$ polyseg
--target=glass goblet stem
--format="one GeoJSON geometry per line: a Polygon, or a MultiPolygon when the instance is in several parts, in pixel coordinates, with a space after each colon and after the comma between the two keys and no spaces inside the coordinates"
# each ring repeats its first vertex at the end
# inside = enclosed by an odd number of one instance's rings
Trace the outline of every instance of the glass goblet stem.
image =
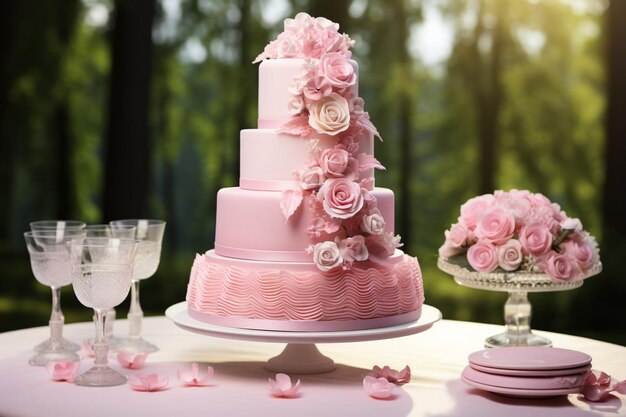
{"type": "Polygon", "coordinates": [[[108,345],[106,341],[105,331],[107,319],[107,309],[94,309],[96,320],[96,338],[94,343],[93,348],[95,355],[94,366],[106,366],[108,363],[108,345]]]}
{"type": "Polygon", "coordinates": [[[132,339],[139,339],[141,334],[143,312],[140,304],[139,291],[140,280],[132,280],[131,291],[131,301],[129,309],[128,317],[129,323],[129,337],[132,339]]]}
{"type": "Polygon", "coordinates": [[[62,335],[64,321],[64,317],[60,306],[61,288],[59,287],[51,287],[52,293],[52,309],[50,318],[49,322],[49,326],[51,334],[50,344],[53,349],[60,348],[63,340],[62,335]]]}

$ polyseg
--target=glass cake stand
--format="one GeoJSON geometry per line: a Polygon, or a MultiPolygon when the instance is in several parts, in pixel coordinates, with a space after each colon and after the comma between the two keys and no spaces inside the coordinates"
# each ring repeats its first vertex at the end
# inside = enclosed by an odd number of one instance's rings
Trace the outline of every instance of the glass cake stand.
{"type": "Polygon", "coordinates": [[[485,340],[485,347],[526,346],[551,346],[552,342],[546,338],[532,333],[530,325],[532,308],[527,295],[531,292],[545,292],[569,290],[578,288],[583,285],[583,279],[600,273],[602,269],[602,263],[595,264],[581,280],[556,282],[544,273],[532,272],[495,272],[487,273],[470,270],[466,259],[452,260],[439,257],[437,265],[439,269],[453,276],[456,282],[461,285],[482,290],[508,292],[508,298],[504,306],[505,332],[490,337],[485,340]]]}
{"type": "Polygon", "coordinates": [[[388,327],[363,330],[320,332],[300,332],[257,330],[219,326],[201,322],[190,317],[187,312],[187,302],[182,302],[171,306],[166,310],[165,315],[179,327],[184,330],[204,335],[240,340],[263,342],[288,343],[283,351],[277,356],[268,360],[264,367],[269,371],[293,374],[312,374],[328,372],[336,368],[332,359],[322,354],[317,348],[316,343],[337,343],[367,341],[385,339],[415,334],[426,331],[442,318],[441,312],[433,306],[423,305],[420,319],[405,324],[388,327]]]}

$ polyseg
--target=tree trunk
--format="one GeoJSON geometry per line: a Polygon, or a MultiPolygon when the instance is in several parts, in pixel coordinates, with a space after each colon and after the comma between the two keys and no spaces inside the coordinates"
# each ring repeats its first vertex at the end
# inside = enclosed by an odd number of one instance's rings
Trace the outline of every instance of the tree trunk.
{"type": "Polygon", "coordinates": [[[497,169],[497,164],[499,140],[499,118],[502,100],[501,74],[502,70],[502,58],[504,38],[504,2],[495,2],[495,25],[491,36],[492,44],[490,53],[486,54],[480,53],[479,42],[485,33],[484,18],[484,2],[480,1],[476,12],[477,20],[472,41],[473,75],[475,82],[471,88],[472,96],[476,111],[477,130],[479,151],[477,171],[479,175],[478,190],[480,194],[493,193],[495,186],[495,177],[497,169]]]}
{"type": "Polygon", "coordinates": [[[152,29],[155,10],[155,0],[115,0],[114,23],[112,35],[112,61],[105,162],[103,209],[103,221],[133,217],[146,217],[148,213],[148,200],[150,185],[150,165],[152,149],[148,127],[150,81],[152,64],[152,29]]]}
{"type": "Polygon", "coordinates": [[[605,158],[605,180],[603,190],[602,211],[604,240],[626,240],[626,200],[620,191],[624,189],[624,167],[626,167],[626,118],[623,113],[626,106],[626,56],[624,52],[624,41],[626,37],[626,2],[622,0],[612,0],[607,11],[608,50],[607,81],[606,93],[607,97],[605,158]]]}
{"type": "Polygon", "coordinates": [[[349,33],[350,27],[350,18],[348,10],[350,2],[349,0],[310,0],[309,12],[312,17],[324,17],[339,24],[341,33],[349,33]]]}
{"type": "Polygon", "coordinates": [[[10,113],[9,91],[17,74],[15,70],[15,51],[16,39],[19,32],[19,18],[23,13],[25,2],[7,2],[3,8],[3,13],[0,13],[0,196],[1,200],[0,205],[0,242],[10,238],[11,229],[10,225],[12,206],[15,169],[15,139],[12,135],[12,122],[13,118],[10,113]]]}

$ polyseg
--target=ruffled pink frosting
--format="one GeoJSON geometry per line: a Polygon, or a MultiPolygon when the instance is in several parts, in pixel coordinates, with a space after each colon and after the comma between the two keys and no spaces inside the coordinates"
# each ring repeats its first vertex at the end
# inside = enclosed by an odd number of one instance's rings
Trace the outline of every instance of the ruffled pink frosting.
{"type": "MultiPolygon", "coordinates": [[[[192,268],[187,294],[188,307],[192,316],[198,318],[215,316],[225,318],[237,318],[244,319],[239,327],[253,327],[249,321],[259,320],[264,322],[258,328],[273,327],[272,322],[307,322],[301,330],[316,330],[315,322],[320,323],[319,330],[329,329],[324,323],[338,321],[345,322],[404,316],[404,322],[418,318],[424,299],[421,271],[417,260],[398,251],[387,264],[377,264],[367,261],[346,271],[339,269],[322,274],[313,263],[277,263],[254,261],[244,261],[220,256],[211,251],[201,255],[197,255],[192,268]]],[[[297,330],[297,325],[289,328],[297,330]]]]}

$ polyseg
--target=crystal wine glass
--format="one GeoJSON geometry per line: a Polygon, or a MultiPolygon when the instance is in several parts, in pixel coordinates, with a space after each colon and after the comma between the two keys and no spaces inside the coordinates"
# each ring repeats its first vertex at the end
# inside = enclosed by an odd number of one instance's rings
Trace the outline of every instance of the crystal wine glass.
{"type": "Polygon", "coordinates": [[[64,320],[60,305],[61,287],[71,283],[70,267],[66,243],[72,240],[84,237],[84,232],[79,229],[67,229],[53,230],[47,230],[31,231],[24,233],[32,270],[37,281],[44,285],[51,287],[52,293],[52,310],[49,322],[50,334],[50,339],[40,344],[34,348],[38,353],[29,360],[29,364],[36,366],[43,366],[50,361],[63,360],[79,360],[75,352],[80,349],[80,345],[69,341],[62,336],[64,320]]]}
{"type": "MultiPolygon", "coordinates": [[[[127,239],[134,239],[136,227],[131,225],[121,225],[115,226],[108,224],[88,224],[84,229],[86,237],[103,237],[127,239]]],[[[107,314],[107,322],[105,332],[105,336],[109,345],[109,349],[115,351],[121,340],[113,335],[114,324],[116,316],[116,310],[112,307],[107,314]]]]}
{"type": "Polygon", "coordinates": [[[105,330],[108,310],[120,304],[127,296],[130,289],[135,259],[140,242],[128,239],[108,238],[86,238],[81,241],[70,241],[68,245],[71,268],[73,289],[79,301],[84,305],[94,309],[96,320],[96,337],[93,348],[95,354],[94,365],[87,371],[77,377],[76,384],[82,386],[114,386],[126,383],[127,378],[108,366],[108,345],[105,336],[105,330]]]}
{"type": "Polygon", "coordinates": [[[157,346],[145,340],[141,336],[141,329],[143,314],[140,303],[139,290],[140,280],[150,278],[157,270],[160,260],[162,240],[165,228],[166,222],[161,220],[135,219],[129,219],[125,220],[117,220],[109,223],[114,226],[130,225],[136,227],[136,232],[135,239],[140,241],[140,245],[134,269],[131,290],[131,300],[128,314],[129,328],[129,336],[123,340],[119,348],[120,349],[136,352],[153,352],[158,350],[157,346]]]}

